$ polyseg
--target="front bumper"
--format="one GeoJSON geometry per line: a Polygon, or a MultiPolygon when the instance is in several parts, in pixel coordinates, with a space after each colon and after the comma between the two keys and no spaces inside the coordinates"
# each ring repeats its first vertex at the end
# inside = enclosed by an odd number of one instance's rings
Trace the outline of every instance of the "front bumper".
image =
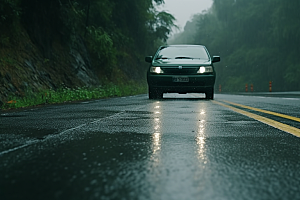
{"type": "Polygon", "coordinates": [[[209,91],[214,87],[215,81],[215,76],[214,74],[208,75],[176,75],[150,74],[150,72],[147,76],[147,80],[148,84],[149,87],[154,88],[162,92],[187,93],[191,92],[200,93],[209,91]],[[173,77],[188,77],[189,81],[187,82],[173,82],[173,77]]]}

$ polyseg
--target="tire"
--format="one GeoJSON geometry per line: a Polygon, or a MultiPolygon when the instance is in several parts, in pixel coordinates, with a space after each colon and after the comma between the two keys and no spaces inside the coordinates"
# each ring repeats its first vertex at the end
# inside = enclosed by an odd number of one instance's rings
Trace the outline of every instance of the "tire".
{"type": "Polygon", "coordinates": [[[208,99],[213,100],[214,98],[214,88],[211,88],[210,91],[209,91],[205,93],[206,97],[206,99],[208,99]]]}
{"type": "Polygon", "coordinates": [[[148,90],[149,99],[162,99],[163,97],[163,93],[159,91],[156,89],[149,87],[148,90]]]}
{"type": "Polygon", "coordinates": [[[155,99],[156,98],[155,93],[153,89],[149,87],[148,89],[148,93],[149,99],[155,99]]]}
{"type": "Polygon", "coordinates": [[[159,91],[155,91],[157,92],[157,99],[163,99],[163,92],[159,91]]]}

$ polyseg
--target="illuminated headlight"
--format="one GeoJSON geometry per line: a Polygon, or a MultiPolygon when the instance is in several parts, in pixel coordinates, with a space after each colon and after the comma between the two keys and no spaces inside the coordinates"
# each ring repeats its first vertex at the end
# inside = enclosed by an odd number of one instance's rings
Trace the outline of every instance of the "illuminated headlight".
{"type": "Polygon", "coordinates": [[[197,72],[198,73],[202,73],[200,74],[207,73],[212,73],[213,71],[213,67],[211,66],[201,66],[197,72]]]}
{"type": "Polygon", "coordinates": [[[155,73],[159,74],[164,73],[162,69],[160,67],[156,67],[152,66],[151,68],[150,66],[150,71],[151,73],[155,73]]]}

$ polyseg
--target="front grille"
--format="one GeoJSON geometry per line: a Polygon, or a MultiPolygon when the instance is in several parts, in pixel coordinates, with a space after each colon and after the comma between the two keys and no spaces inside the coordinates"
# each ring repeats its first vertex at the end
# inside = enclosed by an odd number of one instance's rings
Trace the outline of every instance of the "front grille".
{"type": "Polygon", "coordinates": [[[197,74],[197,72],[199,69],[199,67],[182,67],[182,69],[178,68],[180,67],[178,66],[174,67],[161,67],[164,72],[164,74],[180,75],[181,74],[197,74]]]}

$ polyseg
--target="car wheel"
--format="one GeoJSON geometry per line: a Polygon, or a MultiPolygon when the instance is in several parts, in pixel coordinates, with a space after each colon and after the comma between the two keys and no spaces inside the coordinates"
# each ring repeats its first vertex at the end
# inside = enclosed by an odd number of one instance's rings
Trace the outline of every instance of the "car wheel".
{"type": "Polygon", "coordinates": [[[210,91],[209,91],[205,93],[206,97],[206,99],[210,99],[213,100],[214,98],[214,88],[211,88],[210,91]]]}
{"type": "Polygon", "coordinates": [[[157,98],[156,91],[156,90],[150,87],[148,89],[149,99],[156,99],[157,98]]]}
{"type": "Polygon", "coordinates": [[[156,89],[149,87],[148,89],[149,99],[162,99],[163,97],[163,93],[159,91],[156,89]]]}
{"type": "Polygon", "coordinates": [[[159,91],[155,91],[157,92],[157,99],[163,99],[163,92],[159,91]]]}

